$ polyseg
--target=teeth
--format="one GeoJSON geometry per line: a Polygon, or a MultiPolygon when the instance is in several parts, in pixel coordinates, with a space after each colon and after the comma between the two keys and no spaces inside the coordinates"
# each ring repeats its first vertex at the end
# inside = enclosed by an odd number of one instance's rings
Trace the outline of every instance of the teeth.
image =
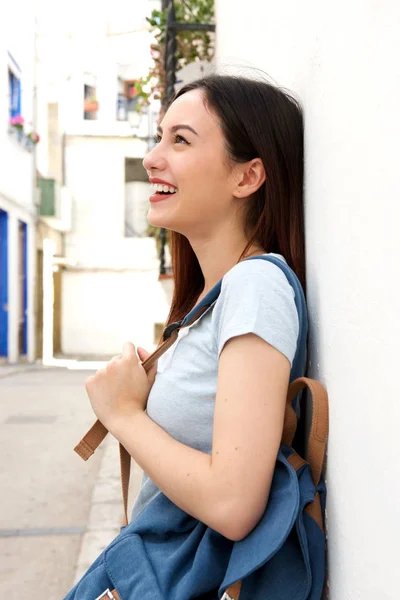
{"type": "Polygon", "coordinates": [[[156,192],[173,193],[177,192],[177,188],[174,188],[176,187],[156,183],[151,185],[156,192]]]}

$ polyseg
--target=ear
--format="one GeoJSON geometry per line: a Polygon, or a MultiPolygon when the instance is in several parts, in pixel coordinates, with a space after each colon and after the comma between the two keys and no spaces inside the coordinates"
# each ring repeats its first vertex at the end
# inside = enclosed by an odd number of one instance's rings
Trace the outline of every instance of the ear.
{"type": "Polygon", "coordinates": [[[232,195],[237,198],[244,198],[250,196],[258,190],[265,181],[266,175],[264,165],[259,157],[245,163],[240,163],[236,165],[237,170],[236,181],[236,185],[232,195]]]}

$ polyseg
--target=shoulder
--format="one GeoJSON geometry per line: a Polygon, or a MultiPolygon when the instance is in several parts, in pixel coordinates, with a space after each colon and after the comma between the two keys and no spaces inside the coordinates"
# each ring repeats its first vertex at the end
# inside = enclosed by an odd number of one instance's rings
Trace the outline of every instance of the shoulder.
{"type": "Polygon", "coordinates": [[[216,334],[219,354],[229,338],[250,333],[254,333],[278,349],[292,361],[296,347],[299,330],[298,315],[295,302],[295,292],[280,267],[273,263],[263,259],[255,259],[238,263],[224,276],[221,287],[221,292],[213,308],[212,320],[216,334]]]}
{"type": "MultiPolygon", "coordinates": [[[[242,261],[234,266],[231,270],[226,273],[223,279],[221,289],[221,302],[228,293],[229,295],[233,292],[243,298],[247,296],[253,297],[255,295],[263,297],[268,296],[271,291],[288,295],[294,298],[294,291],[281,268],[269,261],[264,259],[255,259],[242,261]]],[[[286,263],[285,259],[279,255],[271,255],[282,261],[282,263],[286,263]]]]}

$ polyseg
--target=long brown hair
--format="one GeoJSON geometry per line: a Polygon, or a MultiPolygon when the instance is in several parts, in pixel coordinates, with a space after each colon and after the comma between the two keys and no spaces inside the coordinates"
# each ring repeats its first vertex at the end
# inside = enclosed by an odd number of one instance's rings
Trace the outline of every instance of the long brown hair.
{"type": "MultiPolygon", "coordinates": [[[[248,249],[255,243],[269,252],[282,254],[305,288],[305,258],[303,202],[303,117],[299,104],[288,92],[266,82],[237,76],[221,75],[210,75],[185,85],[179,90],[171,102],[189,91],[199,89],[204,91],[206,104],[219,117],[230,159],[240,163],[249,161],[257,157],[261,158],[266,172],[266,180],[249,201],[244,223],[248,244],[239,260],[243,257],[248,249]]],[[[187,238],[179,233],[171,232],[171,249],[174,280],[174,293],[167,324],[181,320],[194,305],[204,286],[204,278],[197,258],[187,238]]]]}

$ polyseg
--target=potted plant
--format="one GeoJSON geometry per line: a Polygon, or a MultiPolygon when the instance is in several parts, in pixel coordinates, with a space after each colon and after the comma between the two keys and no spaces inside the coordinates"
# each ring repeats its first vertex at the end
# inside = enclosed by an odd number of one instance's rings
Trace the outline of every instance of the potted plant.
{"type": "Polygon", "coordinates": [[[99,107],[99,103],[94,95],[84,99],[84,111],[87,112],[95,112],[97,111],[99,107]]]}
{"type": "Polygon", "coordinates": [[[23,127],[25,122],[23,117],[20,115],[16,115],[10,118],[10,124],[12,128],[16,130],[18,134],[18,138],[21,140],[23,136],[23,127]]]}
{"type": "Polygon", "coordinates": [[[31,131],[31,132],[27,134],[27,138],[31,141],[31,143],[35,145],[40,141],[40,137],[38,133],[34,131],[31,131]]]}

